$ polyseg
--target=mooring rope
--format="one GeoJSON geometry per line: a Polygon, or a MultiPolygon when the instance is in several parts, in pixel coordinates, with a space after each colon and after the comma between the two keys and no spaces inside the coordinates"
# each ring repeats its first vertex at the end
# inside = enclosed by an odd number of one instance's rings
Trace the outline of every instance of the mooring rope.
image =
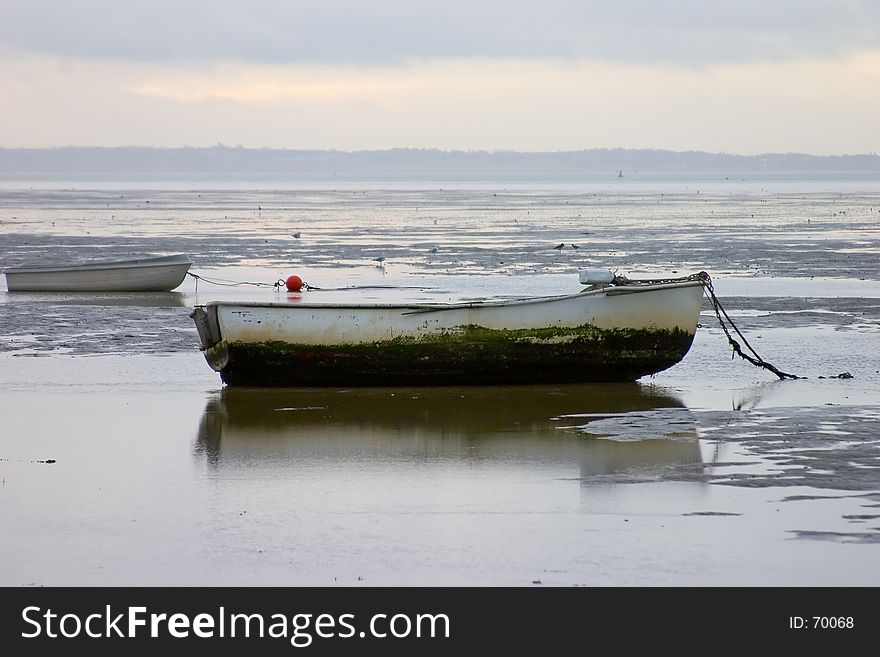
{"type": "MultiPolygon", "coordinates": [[[[279,279],[273,283],[244,281],[240,281],[218,278],[208,278],[204,276],[190,272],[187,272],[189,276],[195,279],[195,291],[197,294],[199,281],[214,285],[230,287],[246,286],[269,287],[273,288],[277,291],[286,287],[287,283],[284,279],[279,279]]],[[[425,286],[374,285],[358,285],[342,287],[319,287],[303,282],[301,289],[307,291],[343,291],[360,290],[383,289],[426,289],[425,286]]]]}
{"type": "Polygon", "coordinates": [[[716,296],[711,278],[707,272],[700,272],[686,278],[688,280],[697,280],[701,281],[705,290],[708,294],[717,318],[735,354],[757,366],[769,370],[782,380],[787,379],[799,379],[806,378],[782,371],[762,358],[754,349],[727,313],[716,296]],[[739,343],[731,334],[728,324],[742,341],[751,354],[745,353],[739,343]]]}
{"type": "Polygon", "coordinates": [[[280,279],[274,283],[243,281],[236,281],[218,278],[214,279],[205,277],[191,272],[186,272],[189,276],[195,279],[195,292],[198,293],[198,282],[201,281],[214,285],[232,287],[244,286],[247,285],[261,287],[274,287],[276,290],[285,285],[285,281],[280,279]]]}

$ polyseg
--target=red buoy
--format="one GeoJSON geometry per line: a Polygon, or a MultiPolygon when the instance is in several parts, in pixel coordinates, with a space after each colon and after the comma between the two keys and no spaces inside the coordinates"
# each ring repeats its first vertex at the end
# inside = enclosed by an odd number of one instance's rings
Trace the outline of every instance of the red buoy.
{"type": "Polygon", "coordinates": [[[286,286],[288,291],[293,292],[300,292],[304,284],[302,279],[296,275],[291,275],[286,280],[286,286]]]}

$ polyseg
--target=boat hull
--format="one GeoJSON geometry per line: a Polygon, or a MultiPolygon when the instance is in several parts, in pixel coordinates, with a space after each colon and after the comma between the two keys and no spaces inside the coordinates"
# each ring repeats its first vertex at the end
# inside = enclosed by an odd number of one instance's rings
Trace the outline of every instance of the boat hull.
{"type": "Polygon", "coordinates": [[[572,295],[501,303],[463,304],[456,306],[339,306],[212,303],[193,311],[206,360],[228,386],[351,386],[482,385],[630,381],[667,369],[681,360],[692,344],[701,306],[702,286],[698,281],[674,284],[612,288],[572,295]]]}
{"type": "Polygon", "coordinates": [[[8,292],[157,292],[170,291],[182,283],[193,261],[186,256],[168,256],[126,261],[102,262],[85,265],[46,267],[21,267],[4,271],[8,292]]]}

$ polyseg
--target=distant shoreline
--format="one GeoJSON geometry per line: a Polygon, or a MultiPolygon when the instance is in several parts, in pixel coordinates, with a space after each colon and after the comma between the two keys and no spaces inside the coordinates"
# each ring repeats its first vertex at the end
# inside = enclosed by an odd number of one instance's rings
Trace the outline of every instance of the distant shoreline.
{"type": "Polygon", "coordinates": [[[40,149],[0,148],[0,180],[76,181],[179,180],[342,181],[553,182],[607,182],[682,180],[726,180],[789,179],[880,180],[880,154],[834,155],[784,154],[738,155],[718,153],[640,149],[597,149],[550,152],[485,151],[454,151],[402,148],[361,151],[260,149],[221,146],[164,148],[152,147],[65,147],[40,149]]]}

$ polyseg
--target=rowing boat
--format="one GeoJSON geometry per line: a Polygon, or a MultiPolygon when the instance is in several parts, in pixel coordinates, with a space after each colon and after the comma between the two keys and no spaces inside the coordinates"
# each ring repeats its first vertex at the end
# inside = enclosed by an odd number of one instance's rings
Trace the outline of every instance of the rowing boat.
{"type": "Polygon", "coordinates": [[[4,270],[8,291],[51,292],[163,292],[172,290],[181,284],[193,262],[186,254],[128,260],[98,261],[89,263],[47,266],[24,266],[4,270]]]}
{"type": "Polygon", "coordinates": [[[615,276],[613,282],[587,286],[579,293],[518,299],[444,304],[354,304],[216,301],[195,307],[192,313],[206,360],[228,386],[321,386],[482,385],[630,381],[664,370],[679,362],[691,348],[701,308],[705,274],[660,281],[632,281],[615,276]]]}

